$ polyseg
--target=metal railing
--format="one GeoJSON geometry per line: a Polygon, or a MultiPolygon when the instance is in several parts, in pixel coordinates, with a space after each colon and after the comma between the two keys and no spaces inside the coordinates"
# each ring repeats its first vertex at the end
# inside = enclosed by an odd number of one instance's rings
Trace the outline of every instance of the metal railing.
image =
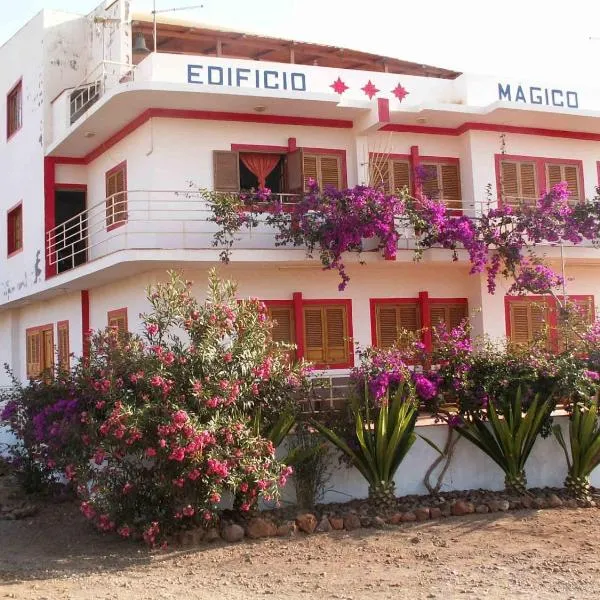
{"type": "Polygon", "coordinates": [[[87,74],[83,81],[72,90],[69,95],[69,124],[75,123],[89,108],[95,104],[106,91],[118,84],[133,81],[135,76],[135,70],[136,66],[132,64],[109,61],[101,61],[91,72],[87,74]]]}

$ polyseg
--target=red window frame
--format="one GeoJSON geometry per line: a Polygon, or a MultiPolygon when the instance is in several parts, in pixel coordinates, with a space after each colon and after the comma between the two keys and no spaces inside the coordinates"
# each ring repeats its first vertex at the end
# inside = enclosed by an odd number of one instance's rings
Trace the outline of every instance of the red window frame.
{"type": "MultiPolygon", "coordinates": [[[[536,184],[539,197],[547,191],[546,178],[546,165],[570,165],[579,167],[579,187],[582,201],[585,197],[583,161],[579,159],[566,159],[535,156],[504,154],[494,154],[498,206],[502,207],[503,202],[502,197],[501,171],[500,164],[503,161],[528,162],[535,164],[536,174],[536,184]]],[[[600,163],[598,163],[599,183],[600,185],[600,163]]]]}
{"type": "Polygon", "coordinates": [[[371,340],[372,345],[378,347],[376,309],[379,304],[412,304],[417,303],[419,307],[421,327],[422,332],[421,341],[424,344],[426,352],[431,352],[433,348],[433,344],[431,330],[430,308],[432,304],[464,304],[467,308],[468,313],[468,298],[453,298],[449,297],[437,298],[430,298],[428,291],[421,291],[417,297],[389,298],[370,298],[371,340]]]}
{"type": "Polygon", "coordinates": [[[348,335],[347,348],[348,360],[343,363],[335,363],[331,364],[315,363],[315,368],[323,370],[352,368],[354,364],[353,331],[352,304],[352,299],[304,299],[301,292],[295,292],[292,300],[262,300],[267,307],[274,306],[272,307],[282,306],[292,308],[294,313],[294,323],[296,343],[296,359],[304,358],[305,354],[304,343],[304,307],[309,306],[344,305],[346,311],[346,326],[348,335]]]}
{"type": "MultiPolygon", "coordinates": [[[[558,335],[558,306],[555,298],[550,296],[536,295],[517,296],[511,295],[505,295],[505,326],[506,338],[510,340],[511,336],[510,304],[517,301],[521,302],[544,303],[548,305],[548,320],[550,344],[552,351],[558,351],[559,342],[558,335]]],[[[582,300],[591,299],[592,315],[592,321],[596,318],[595,311],[594,294],[567,294],[567,300],[582,300]]]]}
{"type": "Polygon", "coordinates": [[[19,253],[23,250],[23,203],[22,200],[7,211],[7,259],[19,253]]]}
{"type": "Polygon", "coordinates": [[[14,86],[8,91],[6,98],[6,133],[7,141],[11,139],[17,132],[21,130],[23,122],[23,106],[22,83],[22,78],[20,78],[14,86]],[[11,102],[16,102],[16,107],[11,106],[11,102]],[[16,118],[17,122],[15,124],[15,112],[17,116],[16,118]]]}

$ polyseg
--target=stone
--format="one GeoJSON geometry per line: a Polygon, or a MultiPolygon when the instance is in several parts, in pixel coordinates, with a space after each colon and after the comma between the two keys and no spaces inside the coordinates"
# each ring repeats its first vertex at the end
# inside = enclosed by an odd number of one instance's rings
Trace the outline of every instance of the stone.
{"type": "Polygon", "coordinates": [[[499,500],[493,499],[488,501],[487,505],[490,512],[505,512],[509,510],[510,506],[509,501],[505,500],[499,500]]]}
{"type": "Polygon", "coordinates": [[[344,524],[344,528],[348,531],[352,531],[361,528],[361,523],[360,519],[357,515],[353,513],[349,513],[344,516],[343,520],[344,524]]]}
{"type": "Polygon", "coordinates": [[[380,516],[376,516],[372,519],[371,523],[371,527],[372,527],[376,529],[384,529],[386,526],[385,520],[381,517],[380,516]]]}
{"type": "Polygon", "coordinates": [[[402,514],[402,522],[413,522],[417,520],[417,518],[414,512],[410,511],[402,514]]]}
{"type": "Polygon", "coordinates": [[[541,509],[545,508],[547,504],[545,498],[544,498],[540,496],[539,497],[535,497],[533,500],[533,506],[537,509],[541,509]]]}
{"type": "Polygon", "coordinates": [[[439,507],[432,507],[430,510],[430,518],[433,519],[438,519],[442,517],[443,516],[442,511],[439,507]]]}
{"type": "Polygon", "coordinates": [[[316,528],[318,523],[317,519],[315,515],[311,513],[305,513],[297,515],[296,520],[296,524],[299,530],[304,532],[310,534],[314,532],[316,528]]]}
{"type": "Polygon", "coordinates": [[[475,507],[475,513],[480,514],[485,514],[489,512],[490,510],[488,506],[484,504],[480,504],[475,507]]]}
{"type": "Polygon", "coordinates": [[[533,505],[533,499],[529,496],[523,496],[520,498],[521,506],[525,509],[531,509],[533,505]]]}
{"type": "Polygon", "coordinates": [[[250,520],[246,528],[246,535],[252,539],[256,539],[275,536],[278,529],[272,521],[259,517],[255,517],[250,520]]]}
{"type": "Polygon", "coordinates": [[[245,535],[244,530],[240,525],[236,524],[229,524],[222,529],[221,536],[226,542],[235,543],[241,541],[245,535]]]}
{"type": "Polygon", "coordinates": [[[461,516],[474,513],[475,509],[474,505],[470,502],[462,500],[457,500],[452,506],[452,515],[457,516],[461,516]]]}
{"type": "Polygon", "coordinates": [[[220,535],[218,531],[215,527],[213,527],[208,529],[204,535],[204,542],[211,543],[216,541],[220,539],[220,535]]]}
{"type": "Polygon", "coordinates": [[[388,523],[394,525],[398,525],[402,520],[402,513],[397,512],[399,513],[395,513],[388,519],[388,523]]]}
{"type": "Polygon", "coordinates": [[[430,509],[427,507],[418,507],[414,512],[417,521],[424,521],[429,519],[430,517],[430,509]]]}
{"type": "Polygon", "coordinates": [[[441,504],[440,503],[439,507],[442,517],[447,517],[451,516],[452,512],[452,508],[450,503],[445,502],[441,504]]]}
{"type": "Polygon", "coordinates": [[[561,499],[555,494],[551,494],[548,498],[547,500],[548,504],[549,507],[554,508],[562,507],[563,503],[561,499]]]}
{"type": "Polygon", "coordinates": [[[333,530],[342,530],[344,527],[344,520],[342,517],[336,516],[330,516],[329,519],[331,525],[333,530]]]}
{"type": "Polygon", "coordinates": [[[205,534],[204,530],[200,528],[196,528],[181,532],[178,536],[178,541],[181,546],[186,547],[190,547],[198,545],[203,539],[205,534]]]}
{"type": "Polygon", "coordinates": [[[577,500],[574,498],[570,498],[566,500],[565,500],[563,504],[565,507],[572,508],[578,508],[579,505],[577,500]]]}
{"type": "Polygon", "coordinates": [[[285,537],[290,536],[296,532],[296,525],[294,521],[290,521],[281,524],[277,527],[276,534],[279,537],[285,537]]]}
{"type": "Polygon", "coordinates": [[[321,520],[319,522],[315,530],[317,532],[322,533],[326,533],[331,531],[332,530],[332,526],[327,516],[323,516],[321,520]]]}
{"type": "Polygon", "coordinates": [[[372,518],[368,516],[362,515],[361,514],[360,519],[361,527],[366,528],[370,528],[372,525],[372,518]]]}

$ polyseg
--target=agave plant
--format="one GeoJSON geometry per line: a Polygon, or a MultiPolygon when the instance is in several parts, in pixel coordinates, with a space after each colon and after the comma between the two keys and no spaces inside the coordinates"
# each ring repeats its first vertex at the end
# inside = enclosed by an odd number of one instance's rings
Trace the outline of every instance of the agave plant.
{"type": "Polygon", "coordinates": [[[537,438],[551,414],[554,404],[548,399],[543,401],[537,394],[524,412],[523,407],[521,389],[519,388],[512,398],[503,408],[503,414],[499,415],[493,401],[488,402],[487,420],[474,414],[455,427],[459,434],[474,444],[493,460],[505,472],[505,487],[508,492],[519,494],[526,494],[525,465],[537,438]]]}
{"type": "Polygon", "coordinates": [[[569,423],[569,451],[563,436],[562,431],[559,425],[553,426],[553,432],[564,451],[568,468],[568,472],[565,482],[565,487],[575,498],[583,500],[591,500],[589,478],[591,473],[600,463],[600,424],[598,420],[598,407],[596,402],[589,406],[575,404],[569,423]]]}
{"type": "Polygon", "coordinates": [[[317,421],[313,421],[314,427],[328,440],[344,453],[369,484],[369,498],[374,504],[382,506],[393,506],[395,502],[395,491],[394,476],[398,468],[416,439],[414,431],[418,410],[409,386],[401,383],[391,398],[385,398],[374,407],[369,405],[368,393],[366,383],[364,396],[353,395],[350,399],[350,408],[355,427],[355,438],[351,441],[345,439],[334,431],[317,421]]]}

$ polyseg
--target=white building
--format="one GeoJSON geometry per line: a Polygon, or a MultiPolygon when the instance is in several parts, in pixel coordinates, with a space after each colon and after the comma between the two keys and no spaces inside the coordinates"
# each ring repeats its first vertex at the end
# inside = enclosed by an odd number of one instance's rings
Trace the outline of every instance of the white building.
{"type": "MultiPolygon", "coordinates": [[[[181,269],[203,295],[208,269],[218,264],[222,274],[239,282],[239,293],[275,302],[281,323],[289,317],[288,336],[299,345],[299,354],[316,360],[328,376],[343,377],[354,362],[351,339],[363,345],[381,343],[386,324],[419,327],[441,318],[451,322],[469,313],[475,334],[531,336],[538,323],[528,299],[509,299],[504,288],[489,296],[485,278],[468,274],[467,260],[452,263],[446,250],[427,251],[421,263],[414,264],[409,232],[394,262],[374,253],[348,258],[351,281],[345,292],[337,292],[337,273],[323,271],[318,260],[309,260],[301,249],[275,248],[273,233],[264,228],[242,233],[228,266],[220,264],[207,208],[197,199],[184,196],[189,186],[232,191],[257,185],[258,179],[243,161],[248,152],[278,157],[266,184],[277,193],[296,192],[310,174],[321,182],[350,187],[369,180],[369,156],[384,157],[393,186],[412,185],[418,164],[432,174],[431,184],[454,209],[475,215],[486,200],[502,201],[498,183],[502,172],[504,201],[536,197],[552,183],[566,179],[575,198],[593,197],[600,172],[600,89],[564,88],[559,82],[515,81],[468,75],[355,51],[214,29],[187,22],[159,19],[154,40],[152,15],[131,14],[128,0],[107,0],[88,16],[42,11],[0,49],[0,112],[8,127],[0,142],[0,167],[4,178],[0,225],[0,363],[8,362],[20,378],[33,375],[53,360],[55,346],[62,358],[83,353],[84,332],[114,323],[137,332],[140,312],[146,310],[145,286],[165,277],[166,269],[181,269]],[[319,320],[320,340],[305,334],[305,315],[319,320]],[[524,318],[525,326],[515,325],[516,316],[524,318]]],[[[563,248],[568,292],[589,306],[590,319],[600,296],[600,253],[588,246],[563,248]]],[[[489,464],[481,462],[480,475],[454,483],[459,487],[490,485],[489,464]]],[[[549,483],[560,483],[562,472],[546,478],[542,458],[536,476],[549,483]]],[[[548,246],[546,255],[559,263],[562,250],[548,246]]],[[[0,385],[9,382],[2,372],[0,385]]]]}

